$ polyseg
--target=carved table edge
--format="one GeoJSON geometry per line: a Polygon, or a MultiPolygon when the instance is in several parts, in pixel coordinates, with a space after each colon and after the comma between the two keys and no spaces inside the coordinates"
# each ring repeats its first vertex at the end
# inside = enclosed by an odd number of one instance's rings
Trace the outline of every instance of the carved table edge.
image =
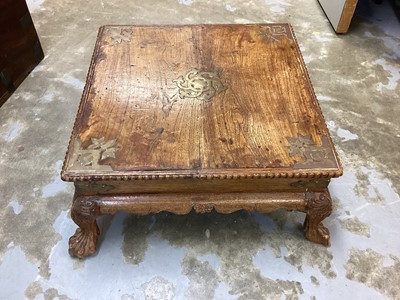
{"type": "Polygon", "coordinates": [[[167,173],[145,174],[132,174],[128,175],[118,174],[114,174],[80,175],[76,173],[72,174],[69,174],[63,170],[61,173],[61,180],[69,182],[92,181],[117,181],[140,180],[149,180],[193,179],[211,180],[218,179],[239,179],[276,178],[331,178],[343,176],[343,170],[340,168],[333,170],[312,171],[302,172],[291,172],[285,171],[279,172],[265,172],[241,174],[235,174],[231,173],[227,174],[197,174],[183,173],[179,174],[167,173]]]}
{"type": "Polygon", "coordinates": [[[242,193],[238,192],[235,193],[162,193],[106,195],[92,195],[84,196],[76,195],[74,199],[78,198],[83,199],[88,203],[94,203],[98,208],[100,214],[113,214],[124,211],[129,213],[143,215],[153,213],[157,213],[165,211],[177,214],[186,214],[193,210],[200,213],[210,212],[214,209],[218,213],[230,213],[241,210],[264,212],[266,213],[279,209],[295,210],[308,213],[307,203],[311,202],[307,199],[307,194],[315,192],[278,192],[270,193],[266,192],[250,193],[242,193]]]}

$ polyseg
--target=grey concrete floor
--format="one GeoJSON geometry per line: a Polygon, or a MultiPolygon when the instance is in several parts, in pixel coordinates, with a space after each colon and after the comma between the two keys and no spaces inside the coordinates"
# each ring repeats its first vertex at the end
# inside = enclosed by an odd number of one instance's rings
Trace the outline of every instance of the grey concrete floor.
{"type": "Polygon", "coordinates": [[[372,6],[374,14],[354,21],[347,35],[335,35],[316,0],[298,1],[264,0],[158,0],[148,1],[126,0],[117,1],[87,0],[27,0],[45,53],[45,58],[0,110],[0,299],[294,299],[400,299],[400,265],[400,117],[400,26],[388,6],[372,6]],[[179,216],[166,213],[141,217],[122,214],[101,219],[103,238],[98,254],[85,260],[72,259],[67,253],[68,239],[76,227],[69,215],[74,186],[60,181],[59,174],[82,91],[98,28],[105,24],[242,23],[250,22],[290,22],[293,26],[329,128],[344,166],[344,176],[331,182],[330,190],[335,206],[333,214],[325,222],[331,233],[332,246],[327,248],[305,241],[300,227],[305,215],[282,211],[266,214],[240,212],[229,215],[219,214],[179,216]]]}

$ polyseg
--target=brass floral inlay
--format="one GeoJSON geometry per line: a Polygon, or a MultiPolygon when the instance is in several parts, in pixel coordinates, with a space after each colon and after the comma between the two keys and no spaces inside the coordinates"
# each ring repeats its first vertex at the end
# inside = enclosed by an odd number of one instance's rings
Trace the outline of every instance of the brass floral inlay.
{"type": "Polygon", "coordinates": [[[92,168],[98,170],[108,170],[112,167],[105,165],[101,165],[100,162],[108,158],[115,158],[115,152],[121,148],[115,147],[117,140],[110,140],[106,141],[104,137],[98,138],[91,138],[91,143],[86,149],[82,149],[81,142],[78,140],[75,147],[73,157],[71,160],[73,168],[92,168]]]}
{"type": "Polygon", "coordinates": [[[276,25],[272,26],[266,26],[264,30],[259,32],[259,33],[263,39],[275,41],[277,41],[281,38],[283,37],[287,37],[287,34],[286,27],[279,25],[276,25]]]}
{"type": "Polygon", "coordinates": [[[190,98],[194,98],[203,101],[209,101],[216,95],[225,90],[225,89],[219,77],[217,72],[203,72],[196,69],[192,69],[184,75],[173,81],[175,82],[179,90],[179,96],[181,99],[190,98]]]}
{"type": "Polygon", "coordinates": [[[304,136],[300,135],[296,138],[287,137],[288,142],[290,143],[289,150],[289,156],[293,156],[297,155],[305,159],[307,159],[306,154],[305,156],[306,150],[306,149],[310,147],[311,146],[315,146],[315,144],[310,135],[304,136]]]}
{"type": "Polygon", "coordinates": [[[119,44],[123,42],[129,42],[131,41],[132,33],[129,29],[121,28],[111,28],[108,30],[108,34],[111,39],[111,45],[119,44]]]}
{"type": "Polygon", "coordinates": [[[297,138],[289,137],[286,138],[290,145],[288,147],[289,156],[298,156],[302,158],[302,161],[294,163],[294,168],[302,168],[323,167],[327,167],[332,168],[337,167],[335,158],[331,149],[329,143],[327,136],[321,136],[322,144],[318,145],[315,143],[310,135],[303,136],[299,134],[297,138]]]}

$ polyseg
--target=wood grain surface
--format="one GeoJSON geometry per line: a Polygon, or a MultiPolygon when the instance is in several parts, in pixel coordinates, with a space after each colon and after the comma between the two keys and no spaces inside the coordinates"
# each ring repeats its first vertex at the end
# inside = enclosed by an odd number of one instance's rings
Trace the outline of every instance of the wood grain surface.
{"type": "Polygon", "coordinates": [[[358,0],[346,0],[337,28],[334,30],[338,33],[346,33],[348,30],[350,26],[355,10],[357,6],[358,0]]]}
{"type": "Polygon", "coordinates": [[[87,196],[90,195],[127,194],[150,193],[166,193],[170,192],[179,193],[210,193],[214,192],[223,193],[230,193],[279,192],[285,191],[298,192],[302,192],[307,189],[320,190],[326,189],[329,183],[329,179],[324,178],[318,179],[310,179],[282,178],[278,179],[264,178],[254,178],[221,180],[201,180],[194,178],[188,178],[184,179],[162,180],[150,180],[120,181],[111,180],[107,181],[85,181],[75,183],[76,191],[81,195],[87,196]]]}
{"type": "Polygon", "coordinates": [[[340,176],[342,171],[298,47],[289,24],[255,24],[249,25],[132,26],[106,26],[101,28],[62,174],[64,180],[107,179],[130,179],[136,176],[145,179],[157,176],[198,176],[219,177],[278,174],[284,177],[331,177],[340,176]],[[205,79],[213,78],[207,82],[212,91],[198,93],[196,97],[181,86],[187,84],[204,88],[205,79]]]}

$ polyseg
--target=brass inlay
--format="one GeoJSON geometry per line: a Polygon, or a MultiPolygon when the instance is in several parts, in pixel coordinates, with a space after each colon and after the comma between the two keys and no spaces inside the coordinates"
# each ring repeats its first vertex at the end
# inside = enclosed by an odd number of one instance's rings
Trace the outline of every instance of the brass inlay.
{"type": "Polygon", "coordinates": [[[129,42],[131,41],[132,33],[129,29],[121,28],[109,28],[107,32],[109,36],[111,39],[111,45],[119,44],[123,42],[129,42]]]}
{"type": "Polygon", "coordinates": [[[87,170],[85,169],[102,170],[111,170],[110,166],[100,164],[100,162],[108,158],[115,158],[115,152],[120,148],[114,147],[116,144],[116,140],[112,140],[106,141],[104,137],[98,138],[100,139],[91,138],[91,143],[86,149],[82,149],[81,142],[77,140],[71,161],[71,169],[80,169],[87,170]]]}
{"type": "Polygon", "coordinates": [[[283,37],[287,37],[287,34],[286,27],[279,25],[275,25],[273,26],[267,26],[266,25],[265,30],[259,31],[259,33],[263,39],[275,41],[277,41],[281,38],[283,37]]]}
{"type": "Polygon", "coordinates": [[[184,75],[173,81],[175,82],[179,90],[179,96],[181,99],[190,98],[194,98],[198,100],[205,101],[209,101],[216,95],[225,90],[225,89],[219,77],[217,72],[202,72],[196,69],[192,69],[184,75]]]}
{"type": "Polygon", "coordinates": [[[297,156],[301,157],[303,161],[297,162],[292,166],[295,168],[301,168],[299,169],[308,168],[319,167],[336,168],[337,166],[336,161],[329,143],[328,139],[325,135],[321,137],[322,144],[318,145],[315,143],[310,135],[303,136],[299,134],[297,138],[288,137],[286,138],[290,145],[288,146],[289,152],[289,156],[297,156]]]}
{"type": "Polygon", "coordinates": [[[289,155],[292,156],[298,155],[304,159],[307,159],[306,154],[306,149],[310,147],[311,146],[316,146],[310,135],[304,136],[300,135],[299,134],[297,138],[295,138],[287,137],[288,142],[290,143],[289,150],[289,155]]]}

